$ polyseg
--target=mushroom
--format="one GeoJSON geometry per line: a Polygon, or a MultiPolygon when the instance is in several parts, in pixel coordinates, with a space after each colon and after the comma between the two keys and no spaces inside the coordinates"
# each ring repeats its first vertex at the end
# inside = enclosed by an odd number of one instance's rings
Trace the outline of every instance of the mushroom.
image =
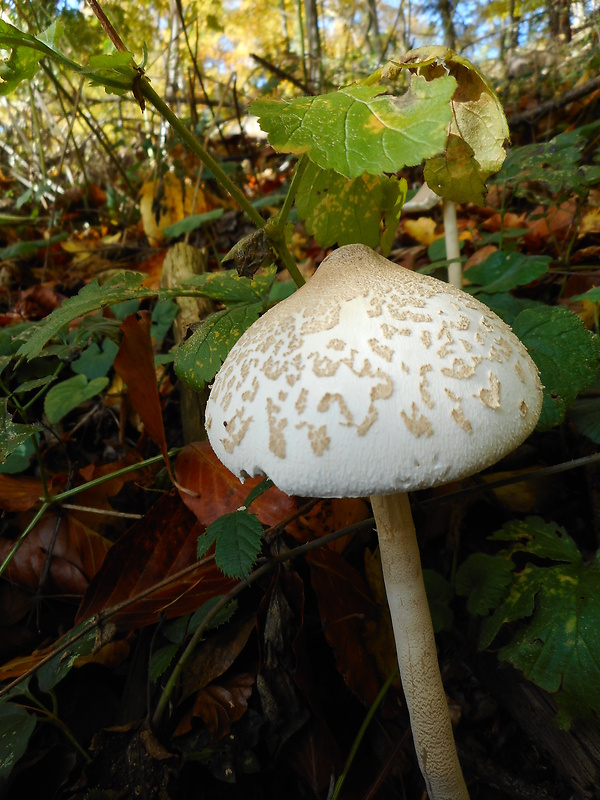
{"type": "Polygon", "coordinates": [[[307,284],[259,318],[235,344],[215,380],[206,409],[206,426],[210,442],[221,461],[241,479],[265,473],[283,492],[308,496],[337,497],[370,496],[377,527],[386,591],[392,618],[399,666],[419,763],[431,800],[467,800],[468,794],[457,757],[420,564],[420,557],[407,492],[461,479],[490,466],[519,445],[534,428],[541,410],[542,389],[536,368],[526,350],[507,325],[477,299],[445,283],[394,264],[363,245],[346,245],[328,256],[307,284]]]}

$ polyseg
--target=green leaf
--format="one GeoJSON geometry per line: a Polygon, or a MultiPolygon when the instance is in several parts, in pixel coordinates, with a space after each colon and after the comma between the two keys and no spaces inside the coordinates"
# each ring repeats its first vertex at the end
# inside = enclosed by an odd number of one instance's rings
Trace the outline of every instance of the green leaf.
{"type": "Polygon", "coordinates": [[[46,55],[52,55],[53,49],[53,42],[62,34],[62,27],[57,20],[38,37],[23,32],[6,22],[0,19],[0,48],[12,50],[9,59],[0,60],[0,95],[6,95],[12,92],[21,81],[30,80],[39,72],[39,61],[46,55]]]}
{"type": "Polygon", "coordinates": [[[107,375],[111,368],[119,348],[117,344],[109,339],[104,339],[101,349],[96,343],[93,343],[83,351],[80,357],[77,361],[72,362],[71,367],[74,372],[79,375],[83,375],[90,380],[101,378],[107,375]]]}
{"type": "Polygon", "coordinates": [[[101,286],[95,278],[75,296],[67,299],[35,328],[27,341],[20,348],[17,354],[30,360],[39,355],[45,344],[65,326],[78,317],[99,309],[127,300],[155,296],[156,292],[140,285],[147,276],[140,273],[124,272],[115,276],[101,286]]]}
{"type": "Polygon", "coordinates": [[[394,173],[405,166],[414,166],[444,150],[451,117],[450,100],[457,86],[454,78],[444,75],[429,82],[418,76],[411,76],[409,89],[401,98],[383,93],[387,90],[381,85],[350,85],[330,94],[281,101],[261,100],[252,104],[250,112],[259,116],[261,126],[268,134],[269,141],[276,150],[300,155],[306,153],[311,160],[323,169],[331,169],[349,178],[355,178],[366,172],[371,174],[394,173]]]}
{"type": "Polygon", "coordinates": [[[592,288],[584,293],[576,295],[569,299],[573,301],[585,301],[595,303],[600,303],[600,285],[592,288]]]}
{"type": "Polygon", "coordinates": [[[247,509],[256,499],[257,499],[274,485],[272,481],[269,478],[265,477],[251,491],[246,498],[244,504],[247,509]]]}
{"type": "Polygon", "coordinates": [[[554,523],[547,523],[542,519],[531,517],[523,521],[512,521],[491,538],[516,542],[506,552],[511,557],[518,552],[561,563],[546,567],[528,564],[516,574],[508,595],[490,619],[485,621],[482,630],[481,646],[485,647],[494,639],[502,625],[531,617],[517,632],[510,643],[500,650],[499,656],[523,671],[526,677],[547,691],[560,693],[557,699],[562,711],[561,722],[566,725],[574,714],[583,718],[600,713],[600,639],[597,635],[600,625],[600,561],[598,554],[591,564],[584,564],[576,545],[564,530],[554,523]]]}
{"type": "Polygon", "coordinates": [[[470,284],[468,290],[473,294],[482,291],[488,294],[507,292],[517,287],[526,285],[546,274],[549,269],[551,258],[547,256],[527,256],[517,252],[504,252],[499,250],[492,253],[481,263],[469,267],[465,274],[470,284]]]}
{"type": "Polygon", "coordinates": [[[0,462],[4,463],[8,457],[24,444],[34,435],[43,428],[36,424],[21,424],[12,422],[12,416],[7,409],[7,398],[0,398],[0,462]]]}
{"type": "Polygon", "coordinates": [[[25,754],[29,740],[36,727],[36,717],[20,706],[3,700],[0,704],[0,785],[4,785],[17,761],[25,754]]]}
{"type": "Polygon", "coordinates": [[[461,565],[456,575],[456,593],[460,596],[467,597],[467,609],[470,614],[484,616],[489,614],[490,610],[496,608],[506,595],[512,580],[514,564],[505,557],[491,555],[483,553],[474,553],[461,565]]]}
{"type": "MultiPolygon", "coordinates": [[[[83,622],[67,634],[68,639],[72,640],[70,645],[67,649],[60,652],[48,662],[38,669],[36,674],[40,690],[44,692],[50,692],[68,673],[79,656],[89,655],[92,651],[96,642],[96,630],[92,629],[79,637],[79,633],[83,627],[89,623],[83,622]]],[[[59,644],[64,643],[59,639],[59,644]]]]}
{"type": "Polygon", "coordinates": [[[448,145],[441,157],[436,158],[425,165],[425,177],[429,186],[439,194],[450,200],[461,202],[470,201],[483,206],[485,181],[499,170],[505,158],[504,142],[509,139],[509,130],[502,106],[488,80],[469,60],[442,46],[427,46],[411,51],[396,63],[418,72],[432,81],[447,73],[457,81],[457,89],[452,98],[452,119],[450,124],[448,145]]]}
{"type": "Polygon", "coordinates": [[[569,410],[568,417],[569,420],[579,432],[598,444],[600,444],[600,397],[594,397],[592,398],[578,399],[569,410]]]}
{"type": "Polygon", "coordinates": [[[223,209],[215,209],[205,213],[190,215],[175,223],[165,227],[161,230],[167,238],[178,237],[193,231],[210,221],[213,221],[220,218],[224,213],[223,209]]]}
{"type": "Polygon", "coordinates": [[[539,306],[539,308],[526,310],[517,316],[512,326],[514,332],[526,346],[539,371],[544,390],[543,406],[538,426],[538,430],[546,430],[562,422],[566,411],[578,395],[597,379],[600,354],[600,338],[588,332],[579,317],[562,307],[539,306]]]}
{"type": "Polygon", "coordinates": [[[167,334],[179,312],[179,306],[173,301],[168,299],[158,301],[154,307],[152,312],[151,321],[152,321],[150,334],[153,342],[161,342],[167,334]]]}
{"type": "Polygon", "coordinates": [[[267,296],[276,274],[276,268],[272,266],[262,274],[256,274],[251,278],[240,276],[236,270],[226,270],[221,272],[207,273],[191,276],[186,281],[186,286],[191,287],[202,296],[218,300],[229,306],[236,304],[252,304],[264,300],[267,296]]]}
{"type": "Polygon", "coordinates": [[[48,239],[44,239],[31,241],[20,241],[6,247],[0,249],[0,259],[6,260],[16,258],[27,256],[37,252],[42,249],[46,249],[50,245],[60,241],[64,241],[69,235],[64,233],[52,237],[48,239]]]}
{"type": "Polygon", "coordinates": [[[349,179],[331,170],[322,169],[310,161],[301,180],[296,199],[298,214],[306,223],[307,232],[311,233],[322,247],[329,247],[336,243],[340,245],[361,243],[373,248],[381,244],[384,254],[388,254],[394,239],[402,206],[406,198],[407,185],[404,179],[391,178],[381,175],[363,175],[354,179],[349,179]]]}
{"type": "Polygon", "coordinates": [[[202,390],[207,382],[211,381],[217,373],[231,348],[246,329],[250,327],[258,318],[263,306],[262,302],[240,305],[211,314],[199,329],[194,332],[179,348],[175,357],[174,368],[178,377],[197,391],[202,390]]]}
{"type": "Polygon", "coordinates": [[[562,192],[573,192],[580,195],[587,193],[587,181],[584,174],[579,168],[583,148],[589,140],[588,135],[581,128],[557,136],[545,143],[527,145],[511,150],[502,169],[495,180],[501,184],[517,184],[516,190],[517,194],[523,194],[528,188],[520,191],[518,184],[536,182],[542,183],[553,195],[562,192]]]}
{"type": "Polygon", "coordinates": [[[227,576],[237,578],[246,578],[260,550],[263,532],[261,523],[255,515],[249,513],[247,509],[243,508],[231,513],[222,516],[209,525],[204,533],[199,538],[198,553],[204,553],[216,539],[215,554],[215,559],[218,566],[227,576]]]}
{"type": "MultiPolygon", "coordinates": [[[[211,598],[202,605],[192,616],[189,623],[189,632],[192,633],[196,631],[198,627],[203,624],[209,612],[223,599],[222,595],[211,598]]],[[[208,630],[219,627],[227,622],[233,617],[238,605],[236,600],[232,600],[221,608],[215,615],[209,623],[208,630]]]]}
{"type": "Polygon", "coordinates": [[[485,304],[505,322],[512,327],[515,319],[524,310],[543,306],[544,304],[539,301],[532,300],[527,298],[514,297],[512,294],[506,293],[488,294],[482,291],[477,293],[477,299],[485,304]]]}
{"type": "Polygon", "coordinates": [[[429,187],[442,197],[457,203],[473,203],[480,206],[485,206],[486,185],[482,176],[480,166],[475,159],[472,148],[459,136],[450,134],[445,153],[430,159],[426,162],[424,169],[424,178],[429,187]]]}
{"type": "Polygon", "coordinates": [[[168,644],[153,652],[148,663],[148,674],[151,681],[155,683],[166,671],[172,662],[179,649],[178,644],[168,644]]]}
{"type": "Polygon", "coordinates": [[[453,621],[453,614],[451,606],[451,602],[453,597],[453,592],[451,584],[441,575],[433,570],[427,569],[423,569],[423,579],[427,595],[434,632],[438,633],[442,631],[451,629],[453,621]]]}
{"type": "Polygon", "coordinates": [[[109,384],[108,378],[102,377],[96,378],[89,382],[85,375],[77,375],[52,387],[46,395],[44,403],[44,410],[49,422],[53,424],[57,423],[65,416],[84,402],[98,394],[109,384]]]}

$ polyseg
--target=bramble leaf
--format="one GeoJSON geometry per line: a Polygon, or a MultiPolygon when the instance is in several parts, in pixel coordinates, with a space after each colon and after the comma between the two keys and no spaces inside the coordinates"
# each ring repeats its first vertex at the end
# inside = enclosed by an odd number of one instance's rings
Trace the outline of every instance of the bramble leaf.
{"type": "Polygon", "coordinates": [[[34,424],[21,424],[12,422],[12,417],[7,410],[7,398],[0,398],[0,463],[4,463],[9,455],[13,453],[22,445],[29,440],[31,436],[42,429],[41,426],[34,424]]]}
{"type": "Polygon", "coordinates": [[[467,290],[474,294],[481,291],[490,294],[507,292],[516,287],[528,284],[544,275],[548,272],[551,260],[550,256],[527,256],[518,252],[506,252],[498,250],[490,254],[484,261],[469,268],[466,272],[466,277],[470,284],[467,290]]]}
{"type": "Polygon", "coordinates": [[[18,355],[30,360],[39,355],[44,345],[66,325],[78,317],[108,306],[128,300],[146,297],[155,296],[157,292],[141,285],[146,276],[140,273],[130,272],[125,272],[115,276],[102,285],[95,279],[87,285],[75,296],[67,299],[35,328],[27,341],[18,349],[18,355]]]}
{"type": "Polygon", "coordinates": [[[304,153],[322,169],[332,169],[349,178],[355,178],[366,172],[371,174],[394,173],[406,165],[414,166],[444,150],[451,117],[450,100],[456,88],[456,81],[447,74],[429,82],[418,76],[411,76],[409,89],[401,98],[383,93],[387,90],[381,85],[352,84],[335,92],[315,97],[302,97],[286,101],[260,100],[252,104],[250,112],[259,116],[261,126],[268,134],[269,141],[276,150],[300,155],[304,153]]]}
{"type": "Polygon", "coordinates": [[[25,754],[29,740],[36,728],[36,718],[33,714],[29,714],[24,708],[14,703],[4,701],[0,702],[0,784],[4,785],[17,761],[25,754]]]}
{"type": "Polygon", "coordinates": [[[589,332],[579,317],[562,307],[542,306],[522,311],[515,319],[512,327],[514,332],[526,346],[539,371],[544,390],[543,406],[538,426],[538,430],[546,430],[562,422],[566,411],[578,395],[597,379],[600,354],[600,338],[589,332]]]}
{"type": "Polygon", "coordinates": [[[513,520],[490,538],[514,542],[503,554],[510,558],[516,553],[525,553],[560,563],[547,567],[529,563],[515,575],[509,593],[491,617],[483,622],[480,647],[488,646],[504,624],[531,617],[530,621],[517,632],[510,643],[500,650],[499,656],[523,671],[527,678],[547,691],[558,692],[557,701],[561,710],[558,723],[567,726],[574,715],[583,718],[600,713],[600,640],[597,635],[600,624],[600,558],[597,554],[592,563],[584,564],[575,543],[560,526],[535,517],[530,517],[523,521],[513,520]]]}
{"type": "Polygon", "coordinates": [[[249,304],[261,301],[267,296],[275,277],[276,271],[275,267],[271,267],[263,273],[255,275],[251,278],[240,276],[235,269],[218,272],[193,275],[186,279],[185,285],[191,287],[203,296],[221,301],[227,305],[231,305],[243,303],[249,304]]]}
{"type": "Polygon", "coordinates": [[[260,522],[256,516],[248,512],[246,508],[241,508],[234,512],[223,515],[208,526],[206,530],[198,539],[198,557],[202,556],[216,540],[215,559],[220,569],[229,577],[246,578],[260,550],[263,530],[260,522]]]}
{"type": "Polygon", "coordinates": [[[53,55],[54,41],[62,34],[62,26],[57,20],[38,37],[26,33],[0,19],[0,48],[11,49],[10,58],[0,61],[0,96],[10,94],[21,81],[33,79],[39,70],[39,61],[47,55],[53,55]]]}
{"type": "Polygon", "coordinates": [[[395,235],[402,206],[406,197],[407,185],[404,179],[391,178],[381,175],[364,175],[350,180],[332,170],[322,169],[310,161],[301,180],[296,199],[299,216],[305,220],[307,231],[312,234],[321,246],[328,247],[336,243],[340,245],[359,243],[375,248],[380,244],[385,255],[389,253],[395,235]]]}
{"type": "Polygon", "coordinates": [[[258,318],[263,306],[263,301],[247,304],[240,304],[211,314],[200,327],[180,346],[175,357],[174,368],[178,377],[197,391],[203,390],[205,384],[213,379],[220,368],[229,351],[245,330],[251,326],[258,318]]]}

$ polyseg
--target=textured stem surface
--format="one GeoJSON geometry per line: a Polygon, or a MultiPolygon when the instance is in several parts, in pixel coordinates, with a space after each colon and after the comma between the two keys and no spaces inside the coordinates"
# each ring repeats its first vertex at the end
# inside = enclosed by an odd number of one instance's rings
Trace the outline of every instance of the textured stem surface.
{"type": "Polygon", "coordinates": [[[418,545],[407,494],[371,497],[378,533],[384,579],[393,626],[401,678],[407,703],[418,761],[431,800],[468,800],[469,796],[457,757],[446,697],[440,675],[435,641],[429,608],[424,586],[418,545]]]}

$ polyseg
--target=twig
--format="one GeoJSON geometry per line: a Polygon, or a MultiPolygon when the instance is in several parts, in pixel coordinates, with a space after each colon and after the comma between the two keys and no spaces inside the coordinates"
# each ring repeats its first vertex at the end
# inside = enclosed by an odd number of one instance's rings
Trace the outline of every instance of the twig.
{"type": "Polygon", "coordinates": [[[514,127],[521,124],[532,123],[538,117],[548,112],[562,108],[568,104],[585,96],[600,88],[600,75],[579,86],[574,87],[563,94],[552,98],[527,111],[511,116],[508,121],[510,127],[514,127]]]}

